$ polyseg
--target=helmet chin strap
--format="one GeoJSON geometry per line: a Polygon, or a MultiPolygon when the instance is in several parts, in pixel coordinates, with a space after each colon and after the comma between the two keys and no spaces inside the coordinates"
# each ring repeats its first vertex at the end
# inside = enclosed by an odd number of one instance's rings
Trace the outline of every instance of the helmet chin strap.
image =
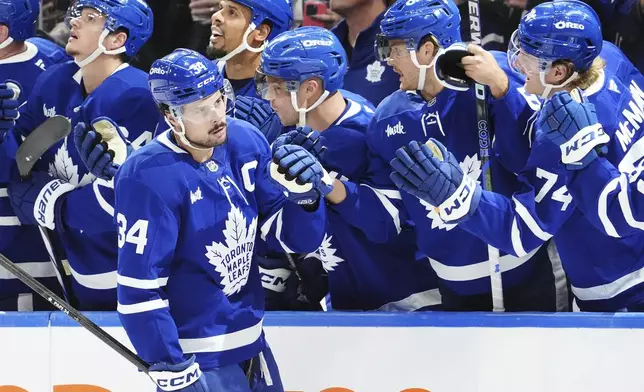
{"type": "Polygon", "coordinates": [[[329,96],[330,92],[326,89],[323,94],[308,108],[299,108],[297,101],[297,92],[293,91],[290,92],[291,102],[292,106],[298,114],[299,117],[298,126],[303,127],[306,125],[306,113],[307,113],[313,110],[323,102],[329,96]]]}
{"type": "Polygon", "coordinates": [[[410,51],[411,59],[413,63],[419,70],[419,76],[416,90],[423,91],[426,79],[427,71],[431,69],[435,66],[436,59],[438,56],[438,52],[429,65],[423,65],[419,64],[415,49],[414,51],[410,51]]]}
{"type": "Polygon", "coordinates": [[[232,58],[243,51],[247,50],[254,53],[258,53],[263,51],[267,45],[266,41],[258,48],[254,48],[248,45],[247,40],[251,32],[256,29],[256,25],[251,22],[245,32],[243,36],[241,44],[232,51],[224,56],[218,60],[222,61],[226,61],[232,58]]]}
{"type": "Polygon", "coordinates": [[[0,43],[0,49],[3,49],[10,45],[13,41],[14,41],[12,37],[8,37],[4,42],[0,43]]]}
{"type": "Polygon", "coordinates": [[[201,151],[207,151],[211,149],[211,148],[196,147],[189,141],[186,135],[185,127],[182,116],[177,108],[169,108],[173,116],[179,124],[181,131],[177,131],[172,125],[166,117],[165,120],[168,125],[169,125],[175,135],[178,136],[181,142],[193,149],[201,151]]]}
{"type": "Polygon", "coordinates": [[[110,32],[105,28],[98,39],[98,46],[96,50],[83,60],[75,60],[76,64],[81,68],[82,68],[88,65],[96,59],[102,54],[114,55],[126,52],[125,46],[112,50],[107,50],[103,44],[103,42],[110,32]]]}
{"type": "Polygon", "coordinates": [[[540,97],[544,99],[548,99],[553,88],[560,88],[564,87],[573,81],[578,78],[578,72],[575,71],[569,78],[562,83],[558,85],[549,84],[545,82],[546,71],[541,70],[539,73],[539,79],[541,83],[545,88],[540,97]]]}

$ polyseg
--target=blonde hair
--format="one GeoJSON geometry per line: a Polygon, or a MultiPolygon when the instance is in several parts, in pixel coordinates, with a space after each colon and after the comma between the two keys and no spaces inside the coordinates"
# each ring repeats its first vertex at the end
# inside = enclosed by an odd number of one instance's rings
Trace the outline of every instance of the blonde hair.
{"type": "MultiPolygon", "coordinates": [[[[580,72],[575,80],[571,81],[566,87],[570,89],[578,88],[585,90],[598,80],[602,72],[606,65],[605,60],[598,56],[594,60],[589,69],[583,72],[580,72]]],[[[557,62],[553,65],[566,65],[569,70],[568,78],[572,74],[573,66],[570,61],[565,60],[563,61],[557,62]]]]}

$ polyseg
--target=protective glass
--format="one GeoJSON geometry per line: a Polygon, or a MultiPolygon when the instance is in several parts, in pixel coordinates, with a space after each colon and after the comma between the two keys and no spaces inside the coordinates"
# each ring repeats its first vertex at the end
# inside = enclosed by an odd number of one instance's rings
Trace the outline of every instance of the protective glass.
{"type": "Polygon", "coordinates": [[[390,58],[395,60],[396,59],[402,58],[410,56],[410,50],[414,50],[413,43],[408,42],[408,40],[405,40],[405,44],[391,45],[389,40],[381,34],[376,35],[375,48],[378,61],[388,61],[390,58]]]}
{"type": "Polygon", "coordinates": [[[104,26],[105,26],[106,16],[100,12],[94,9],[77,5],[79,2],[74,2],[68,9],[64,20],[69,29],[71,26],[71,21],[75,20],[80,23],[81,26],[89,29],[98,30],[103,30],[104,26]]]}
{"type": "Polygon", "coordinates": [[[549,71],[552,65],[552,61],[544,59],[541,59],[528,53],[524,50],[521,47],[519,31],[517,29],[512,35],[508,46],[507,55],[509,65],[514,71],[527,76],[538,75],[542,71],[546,73],[549,71]]]}

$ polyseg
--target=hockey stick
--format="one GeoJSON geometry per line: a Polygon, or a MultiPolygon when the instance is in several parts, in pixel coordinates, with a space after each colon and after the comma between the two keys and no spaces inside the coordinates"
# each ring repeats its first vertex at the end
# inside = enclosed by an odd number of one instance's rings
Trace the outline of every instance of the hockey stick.
{"type": "Polygon", "coordinates": [[[0,265],[10,272],[31,289],[58,309],[66,314],[95,336],[102,341],[143,372],[147,374],[149,371],[149,364],[144,361],[114,338],[103,330],[77,310],[12,262],[0,253],[0,265]]]}
{"type": "MultiPolygon", "coordinates": [[[[477,127],[480,151],[480,156],[482,171],[482,183],[485,190],[492,191],[492,182],[490,156],[491,143],[490,138],[490,128],[488,110],[486,103],[486,86],[475,82],[476,105],[477,117],[477,127]]],[[[490,274],[493,311],[500,312],[504,311],[504,304],[502,278],[500,263],[500,257],[499,250],[489,245],[488,246],[488,253],[490,274]]],[[[474,44],[481,45],[481,36],[482,32],[481,28],[479,6],[479,0],[469,0],[468,6],[470,31],[471,39],[474,44]]]]}
{"type": "MultiPolygon", "coordinates": [[[[30,133],[21,144],[16,153],[16,162],[20,176],[24,179],[28,177],[34,165],[46,151],[58,142],[66,137],[71,131],[71,127],[70,120],[63,116],[57,115],[48,119],[30,133]]],[[[50,258],[55,267],[57,277],[67,300],[74,305],[78,303],[73,295],[71,281],[67,273],[62,260],[56,253],[53,243],[46,228],[38,225],[39,231],[50,258]]]]}

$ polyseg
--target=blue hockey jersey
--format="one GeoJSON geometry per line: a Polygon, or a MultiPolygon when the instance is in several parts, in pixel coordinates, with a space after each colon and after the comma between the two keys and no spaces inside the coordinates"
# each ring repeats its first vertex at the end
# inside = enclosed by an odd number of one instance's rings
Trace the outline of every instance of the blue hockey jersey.
{"type": "Polygon", "coordinates": [[[365,98],[375,106],[379,105],[383,99],[397,90],[400,84],[399,77],[388,64],[377,60],[374,45],[377,35],[380,31],[380,23],[384,16],[383,12],[368,28],[359,34],[353,47],[348,41],[348,27],[346,21],[342,21],[331,30],[342,44],[348,56],[348,69],[345,75],[343,88],[365,98]]]}
{"type": "MultiPolygon", "coordinates": [[[[644,122],[644,77],[640,75],[627,86],[631,100],[623,102],[618,118],[612,129],[613,139],[611,143],[617,151],[616,158],[601,157],[584,169],[571,174],[567,186],[578,207],[595,227],[613,237],[639,236],[644,227],[642,223],[642,170],[642,158],[644,158],[644,142],[642,126],[644,122]]],[[[619,91],[619,87],[613,86],[612,91],[619,91]]]]}
{"type": "MultiPolygon", "coordinates": [[[[64,224],[56,226],[70,265],[74,294],[79,300],[79,307],[84,310],[114,310],[116,305],[116,229],[113,222],[113,191],[111,182],[96,179],[88,171],[78,156],[72,134],[46,152],[34,167],[34,171],[45,171],[77,188],[64,195],[60,219],[64,224]]],[[[53,67],[39,78],[27,103],[22,109],[14,131],[19,135],[25,136],[49,117],[59,114],[71,118],[72,128],[80,121],[88,122],[100,116],[107,116],[116,122],[134,146],[139,146],[150,140],[159,120],[159,113],[147,84],[147,74],[126,64],[122,65],[89,95],[85,94],[78,66],[73,62],[67,62],[53,67]]]]}
{"type": "Polygon", "coordinates": [[[326,227],[325,205],[321,203],[316,211],[308,212],[300,206],[287,200],[270,177],[268,167],[271,158],[268,143],[257,130],[246,122],[227,118],[228,141],[216,148],[211,159],[204,163],[198,163],[175,143],[171,131],[164,132],[151,143],[132,154],[119,170],[115,178],[116,201],[116,220],[119,227],[118,312],[123,325],[139,355],[150,363],[160,362],[181,363],[194,353],[202,370],[239,363],[257,355],[266,346],[262,330],[264,298],[257,266],[252,260],[257,234],[274,249],[287,249],[292,252],[312,252],[321,244],[326,227]]]}
{"type": "MultiPolygon", "coordinates": [[[[300,275],[307,275],[310,269],[321,263],[328,276],[328,288],[334,310],[365,310],[410,311],[435,307],[441,303],[435,275],[427,261],[416,261],[415,235],[411,228],[406,228],[386,242],[382,243],[373,242],[358,228],[343,219],[343,215],[330,204],[328,212],[328,228],[322,245],[317,251],[304,255],[298,267],[300,275]]],[[[331,176],[340,180],[359,183],[366,174],[368,166],[368,152],[365,134],[374,113],[374,108],[345,97],[347,105],[343,113],[322,133],[326,148],[322,163],[331,176]]],[[[264,287],[272,291],[286,290],[285,286],[276,285],[278,274],[289,277],[288,267],[279,270],[264,268],[263,275],[264,287]]],[[[307,298],[312,290],[320,293],[317,289],[304,286],[307,298]]],[[[370,187],[364,185],[363,192],[374,192],[370,187]]],[[[343,96],[356,97],[343,91],[343,96]]],[[[321,298],[309,298],[314,303],[321,298]]],[[[304,281],[305,285],[315,283],[304,281]]]]}
{"type": "MultiPolygon", "coordinates": [[[[32,226],[22,226],[14,213],[7,196],[7,182],[10,176],[11,158],[18,144],[10,134],[6,143],[0,140],[0,217],[0,252],[14,262],[19,264],[42,283],[59,294],[61,292],[56,278],[54,267],[43,244],[37,228],[32,226]]],[[[39,38],[32,38],[25,41],[26,51],[5,59],[0,59],[0,81],[11,79],[20,85],[21,93],[18,99],[23,104],[31,93],[37,77],[52,65],[69,60],[63,49],[52,42],[39,38]]],[[[31,290],[10,274],[0,267],[0,311],[26,310],[44,310],[45,302],[35,298],[31,290]]]]}
{"type": "MultiPolygon", "coordinates": [[[[247,79],[237,80],[228,79],[235,94],[235,96],[243,96],[256,98],[260,98],[257,94],[254,78],[247,79]]],[[[217,62],[217,66],[219,70],[225,78],[227,78],[226,74],[225,63],[224,61],[220,61],[214,60],[217,62]]]]}
{"type": "MultiPolygon", "coordinates": [[[[483,241],[453,225],[442,222],[431,206],[406,193],[394,194],[381,191],[376,199],[353,193],[355,188],[348,185],[348,199],[336,207],[344,217],[362,228],[369,237],[375,240],[385,240],[398,233],[405,223],[415,225],[418,246],[436,272],[442,285],[448,290],[462,296],[489,293],[490,289],[487,246],[483,241]],[[355,214],[343,204],[362,205],[363,214],[355,214]]],[[[460,162],[464,172],[478,180],[482,172],[476,122],[476,108],[474,91],[462,92],[444,90],[428,102],[414,92],[398,91],[383,101],[379,106],[367,136],[370,150],[373,156],[370,162],[370,177],[373,185],[378,189],[394,188],[388,176],[392,172],[389,164],[397,149],[408,144],[412,139],[423,142],[432,137],[444,143],[460,162]]],[[[495,143],[491,159],[494,188],[503,193],[510,194],[518,185],[516,178],[496,157],[502,152],[509,151],[505,157],[508,165],[519,167],[526,159],[516,152],[529,149],[523,129],[532,112],[526,99],[517,91],[510,91],[508,96],[490,103],[489,109],[495,143]],[[508,159],[507,155],[515,155],[519,163],[514,164],[508,159]]],[[[519,286],[533,271],[537,263],[548,263],[545,247],[520,258],[502,254],[501,262],[505,287],[519,286]]],[[[497,60],[507,70],[505,54],[495,53],[497,60]]],[[[521,80],[511,80],[510,90],[517,89],[521,80]]]]}
{"type": "MultiPolygon", "coordinates": [[[[580,309],[590,311],[615,311],[629,309],[641,310],[644,297],[644,286],[639,277],[644,269],[644,257],[642,252],[644,233],[616,239],[597,229],[603,225],[603,217],[592,204],[597,202],[597,195],[601,192],[602,176],[594,178],[582,172],[562,170],[560,164],[561,154],[558,147],[539,135],[538,131],[527,166],[519,176],[524,188],[510,197],[484,191],[479,205],[472,217],[458,226],[507,252],[520,256],[527,254],[547,240],[553,238],[580,309]],[[578,185],[584,189],[572,198],[566,186],[567,182],[574,184],[583,179],[578,185]],[[589,198],[593,213],[586,214],[576,206],[588,203],[589,198]]],[[[597,115],[605,130],[611,137],[606,160],[616,165],[622,165],[628,173],[637,161],[634,157],[641,157],[637,142],[641,133],[638,129],[643,120],[633,112],[642,113],[644,104],[641,86],[633,81],[630,89],[606,69],[597,81],[584,92],[588,99],[597,109],[597,115]]]]}

